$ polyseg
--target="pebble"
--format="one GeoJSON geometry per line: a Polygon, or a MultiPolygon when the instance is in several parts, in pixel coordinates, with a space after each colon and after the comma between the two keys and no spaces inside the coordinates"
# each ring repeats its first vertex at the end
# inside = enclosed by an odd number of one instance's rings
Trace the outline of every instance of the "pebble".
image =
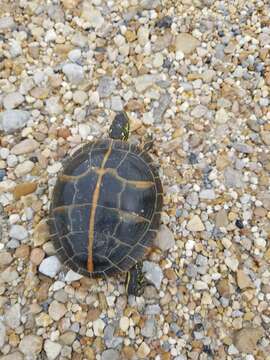
{"type": "Polygon", "coordinates": [[[112,94],[116,87],[113,78],[112,78],[108,76],[103,76],[99,81],[98,87],[97,90],[100,98],[106,98],[110,96],[112,94]]]}
{"type": "Polygon", "coordinates": [[[6,95],[3,100],[3,104],[5,109],[8,110],[14,109],[20,105],[24,102],[24,97],[18,92],[14,92],[6,95]]]}
{"type": "Polygon", "coordinates": [[[152,74],[150,75],[143,75],[136,78],[134,80],[135,87],[137,92],[142,93],[146,90],[154,85],[159,81],[162,80],[162,76],[159,74],[152,74]]]}
{"type": "Polygon", "coordinates": [[[14,172],[17,177],[21,177],[25,175],[26,175],[31,172],[34,167],[34,163],[32,161],[28,160],[25,161],[17,165],[14,171],[14,172]]]}
{"type": "Polygon", "coordinates": [[[58,256],[53,255],[46,258],[42,261],[39,267],[39,271],[43,274],[52,278],[56,276],[60,270],[61,268],[61,264],[57,257],[58,256]]]}
{"type": "Polygon", "coordinates": [[[137,353],[137,357],[138,355],[139,359],[146,359],[151,350],[150,349],[150,348],[147,343],[143,342],[142,342],[139,347],[137,353]]]}
{"type": "Polygon", "coordinates": [[[61,104],[59,100],[59,96],[53,96],[46,100],[46,104],[45,108],[49,115],[56,116],[62,114],[64,109],[62,104],[61,104]]]}
{"type": "Polygon", "coordinates": [[[0,255],[0,266],[3,267],[10,264],[12,261],[12,255],[8,252],[1,252],[0,255]]]}
{"type": "Polygon", "coordinates": [[[190,231],[196,232],[200,231],[204,231],[205,227],[200,218],[198,215],[194,215],[189,221],[187,224],[187,229],[190,231]]]}
{"type": "Polygon", "coordinates": [[[32,357],[40,353],[42,349],[43,341],[42,337],[35,335],[25,335],[21,341],[19,345],[19,350],[26,356],[32,356],[32,357]]]}
{"type": "Polygon", "coordinates": [[[71,282],[80,280],[83,276],[77,273],[72,270],[69,270],[66,275],[65,278],[65,282],[71,282]]]}
{"type": "Polygon", "coordinates": [[[103,352],[101,356],[101,360],[120,360],[120,356],[118,351],[113,349],[109,349],[104,351],[103,352]]]}
{"type": "Polygon", "coordinates": [[[28,233],[26,229],[23,226],[19,225],[12,225],[10,230],[9,235],[10,237],[15,239],[21,241],[27,238],[28,237],[28,233]]]}
{"type": "Polygon", "coordinates": [[[224,108],[220,108],[216,113],[215,117],[215,121],[219,124],[223,124],[227,122],[229,119],[229,115],[225,109],[224,108]]]}
{"type": "Polygon", "coordinates": [[[15,26],[16,25],[12,17],[10,16],[4,16],[0,18],[0,29],[1,33],[4,29],[4,31],[11,29],[13,29],[15,26]]]}
{"type": "Polygon", "coordinates": [[[73,84],[77,85],[83,82],[84,78],[84,72],[83,67],[77,64],[72,63],[68,63],[63,66],[63,72],[67,77],[69,81],[73,84]]]}
{"type": "Polygon", "coordinates": [[[187,33],[182,33],[176,36],[175,46],[176,50],[176,51],[180,51],[185,54],[187,55],[192,53],[200,44],[200,43],[201,42],[191,35],[187,33]]]}
{"type": "Polygon", "coordinates": [[[141,331],[142,336],[146,337],[147,338],[154,338],[156,335],[156,323],[155,319],[147,319],[141,331]]]}
{"type": "Polygon", "coordinates": [[[240,289],[252,288],[253,286],[253,284],[250,278],[249,277],[243,270],[239,269],[237,272],[237,283],[240,289]]]}
{"type": "Polygon", "coordinates": [[[79,90],[78,90],[74,92],[73,97],[74,102],[77,104],[83,105],[86,101],[88,97],[86,93],[86,92],[79,90]]]}
{"type": "Polygon", "coordinates": [[[4,346],[5,342],[6,332],[6,328],[3,322],[1,320],[0,323],[0,347],[2,348],[4,346]]]}
{"type": "Polygon", "coordinates": [[[39,148],[39,144],[36,140],[32,139],[26,139],[17,144],[11,149],[11,153],[16,155],[20,155],[33,152],[34,151],[39,148]]]}
{"type": "Polygon", "coordinates": [[[13,190],[13,194],[15,199],[17,200],[21,198],[21,197],[32,193],[36,191],[37,187],[37,183],[33,182],[24,182],[26,183],[17,184],[13,190]]]}
{"type": "Polygon", "coordinates": [[[104,321],[102,319],[98,319],[93,322],[93,329],[95,336],[102,336],[105,325],[104,321]]]}
{"type": "Polygon", "coordinates": [[[10,354],[1,356],[1,360],[24,360],[23,354],[20,352],[14,351],[16,352],[14,352],[10,354]]]}
{"type": "Polygon", "coordinates": [[[130,322],[129,323],[129,318],[125,316],[123,317],[121,317],[119,324],[120,329],[125,332],[128,330],[130,322]]]}
{"type": "Polygon", "coordinates": [[[191,116],[193,116],[195,118],[200,118],[204,116],[207,112],[207,108],[205,106],[201,105],[197,105],[191,112],[191,116]]]}
{"type": "Polygon", "coordinates": [[[49,307],[49,315],[54,321],[58,321],[64,316],[67,311],[67,310],[64,304],[57,302],[59,301],[53,300],[49,307]]]}
{"type": "Polygon", "coordinates": [[[160,289],[161,283],[163,278],[163,274],[161,268],[156,264],[152,262],[148,261],[144,261],[142,270],[145,274],[146,279],[158,289],[160,289]]]}
{"type": "Polygon", "coordinates": [[[5,315],[5,319],[7,326],[11,328],[11,329],[15,329],[20,326],[21,318],[21,308],[20,304],[16,303],[18,304],[13,305],[7,310],[5,315]]]}
{"type": "Polygon", "coordinates": [[[225,184],[227,187],[236,188],[242,188],[243,186],[242,175],[240,171],[232,169],[231,167],[227,167],[224,171],[224,178],[225,184]]]}
{"type": "Polygon", "coordinates": [[[225,258],[225,264],[234,272],[236,272],[238,268],[239,264],[239,262],[236,258],[232,256],[229,256],[225,258]]]}
{"type": "Polygon", "coordinates": [[[17,130],[22,129],[30,118],[30,113],[26,111],[20,110],[7,110],[0,113],[0,129],[7,133],[12,133],[16,131],[17,130]]]}
{"type": "Polygon", "coordinates": [[[48,339],[44,341],[44,349],[47,356],[48,360],[51,360],[56,359],[59,354],[60,354],[62,347],[60,344],[55,342],[48,339]]]}
{"type": "Polygon", "coordinates": [[[165,92],[165,93],[160,95],[160,97],[158,101],[158,106],[154,108],[153,112],[153,116],[155,123],[160,123],[162,120],[163,116],[168,108],[170,104],[172,99],[169,93],[165,92]]]}
{"type": "Polygon", "coordinates": [[[238,350],[239,352],[248,353],[252,353],[256,351],[257,349],[257,343],[261,338],[263,336],[264,332],[263,328],[259,327],[247,327],[237,331],[234,335],[233,343],[238,350]]]}
{"type": "Polygon", "coordinates": [[[175,243],[174,236],[170,229],[165,225],[161,225],[160,229],[154,241],[154,246],[155,246],[159,248],[163,251],[169,250],[169,249],[174,247],[175,243]]]}
{"type": "Polygon", "coordinates": [[[77,62],[81,57],[82,54],[81,49],[77,48],[72,50],[68,53],[68,58],[73,62],[77,62]]]}

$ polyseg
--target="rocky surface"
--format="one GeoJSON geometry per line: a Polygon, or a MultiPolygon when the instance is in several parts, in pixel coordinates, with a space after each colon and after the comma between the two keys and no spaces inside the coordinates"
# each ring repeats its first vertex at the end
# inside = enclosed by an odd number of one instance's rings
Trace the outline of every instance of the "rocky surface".
{"type": "Polygon", "coordinates": [[[162,0],[90,1],[86,0],[32,1],[17,1],[2,0],[0,11],[0,328],[0,360],[42,359],[73,360],[154,359],[158,360],[217,359],[269,360],[270,246],[270,177],[270,115],[269,108],[270,64],[269,1],[162,0]],[[142,297],[125,296],[124,275],[107,279],[88,279],[65,268],[56,257],[47,226],[52,190],[63,159],[82,143],[107,136],[110,124],[116,112],[125,109],[131,121],[131,142],[155,140],[151,152],[164,186],[163,224],[151,252],[144,261],[147,284],[142,297]]]}

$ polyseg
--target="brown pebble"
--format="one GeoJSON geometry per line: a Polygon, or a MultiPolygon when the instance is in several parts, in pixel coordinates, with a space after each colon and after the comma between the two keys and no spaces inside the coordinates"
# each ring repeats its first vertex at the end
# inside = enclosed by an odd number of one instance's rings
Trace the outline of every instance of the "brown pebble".
{"type": "Polygon", "coordinates": [[[136,355],[135,349],[134,351],[133,347],[129,346],[125,346],[122,350],[122,355],[123,359],[132,360],[134,357],[135,359],[135,353],[136,355]]]}
{"type": "Polygon", "coordinates": [[[57,130],[57,136],[59,137],[63,137],[61,138],[67,139],[71,134],[70,130],[67,128],[61,128],[57,130]]]}
{"type": "Polygon", "coordinates": [[[48,298],[48,294],[49,288],[51,285],[51,281],[44,281],[39,287],[36,294],[36,297],[39,302],[46,300],[48,298]]]}
{"type": "Polygon", "coordinates": [[[37,187],[37,183],[33,182],[25,182],[27,183],[23,183],[16,185],[14,189],[13,190],[13,194],[16,200],[20,199],[23,196],[27,195],[36,191],[37,187]]]}
{"type": "Polygon", "coordinates": [[[97,308],[90,308],[87,314],[87,320],[90,321],[94,321],[98,319],[101,313],[101,310],[97,308]]]}
{"type": "Polygon", "coordinates": [[[33,264],[38,265],[41,263],[45,255],[44,251],[40,248],[34,248],[31,253],[30,257],[30,261],[31,260],[33,264]]]}
{"type": "Polygon", "coordinates": [[[16,249],[15,253],[15,257],[25,259],[29,257],[30,249],[31,248],[27,245],[26,244],[22,244],[21,246],[16,249]]]}

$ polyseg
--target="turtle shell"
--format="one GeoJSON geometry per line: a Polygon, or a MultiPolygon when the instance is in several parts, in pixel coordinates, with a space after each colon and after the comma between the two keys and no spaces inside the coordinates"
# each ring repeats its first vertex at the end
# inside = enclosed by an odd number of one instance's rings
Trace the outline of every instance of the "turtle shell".
{"type": "Polygon", "coordinates": [[[58,256],[63,263],[73,270],[85,276],[105,276],[129,270],[138,260],[142,259],[152,244],[160,224],[160,214],[163,202],[162,186],[157,169],[153,166],[151,156],[138,147],[122,141],[109,139],[89,143],[83,146],[64,162],[62,171],[57,180],[53,193],[50,211],[49,225],[52,238],[58,256]]]}

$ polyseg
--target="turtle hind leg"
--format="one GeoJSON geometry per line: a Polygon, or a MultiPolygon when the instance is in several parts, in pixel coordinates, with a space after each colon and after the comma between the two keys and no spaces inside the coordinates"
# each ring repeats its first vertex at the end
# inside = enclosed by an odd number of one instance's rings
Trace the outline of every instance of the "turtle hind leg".
{"type": "Polygon", "coordinates": [[[126,291],[128,295],[140,296],[143,294],[145,286],[146,286],[147,282],[145,278],[144,274],[142,270],[143,266],[143,262],[141,261],[139,262],[138,262],[127,272],[125,284],[126,288],[126,291]]]}

